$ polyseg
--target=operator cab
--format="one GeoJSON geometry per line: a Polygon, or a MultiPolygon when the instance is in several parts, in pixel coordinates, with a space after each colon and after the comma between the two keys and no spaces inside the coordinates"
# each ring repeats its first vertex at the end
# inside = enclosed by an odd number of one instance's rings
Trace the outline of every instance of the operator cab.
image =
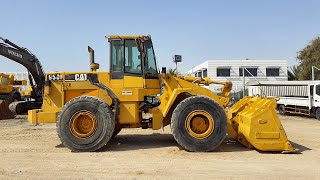
{"type": "Polygon", "coordinates": [[[154,52],[152,43],[151,36],[120,36],[115,35],[111,36],[107,36],[110,43],[110,69],[111,79],[122,79],[126,76],[130,76],[141,77],[144,79],[158,79],[158,74],[154,52]]]}

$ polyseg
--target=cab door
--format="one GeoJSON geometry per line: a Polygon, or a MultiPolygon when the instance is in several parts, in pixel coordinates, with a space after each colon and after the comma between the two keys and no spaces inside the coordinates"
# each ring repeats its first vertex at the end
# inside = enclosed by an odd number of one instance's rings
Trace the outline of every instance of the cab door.
{"type": "Polygon", "coordinates": [[[313,106],[318,107],[320,107],[320,84],[316,84],[318,85],[315,85],[315,89],[314,93],[315,91],[314,95],[313,100],[314,98],[313,102],[313,106]]]}
{"type": "Polygon", "coordinates": [[[135,39],[130,39],[122,40],[112,40],[110,46],[110,75],[111,86],[116,89],[131,88],[143,88],[143,84],[142,71],[140,53],[137,48],[135,44],[135,39]]]}
{"type": "Polygon", "coordinates": [[[143,79],[142,62],[141,55],[137,47],[136,42],[134,39],[128,39],[124,41],[124,79],[123,84],[124,88],[143,88],[143,79]]]}
{"type": "Polygon", "coordinates": [[[113,90],[117,97],[120,101],[119,107],[120,111],[120,117],[117,123],[124,124],[138,124],[141,120],[141,113],[139,112],[139,108],[140,102],[144,100],[140,93],[143,89],[143,76],[141,58],[140,53],[137,47],[134,39],[121,39],[117,40],[111,40],[111,66],[110,64],[111,71],[111,82],[113,90]]]}

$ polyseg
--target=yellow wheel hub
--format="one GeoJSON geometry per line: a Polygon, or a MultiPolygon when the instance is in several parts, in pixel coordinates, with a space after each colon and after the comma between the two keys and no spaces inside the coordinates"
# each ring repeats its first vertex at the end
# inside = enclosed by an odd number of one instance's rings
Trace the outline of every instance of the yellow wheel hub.
{"type": "Polygon", "coordinates": [[[91,137],[95,132],[97,128],[97,124],[96,119],[94,114],[88,111],[78,111],[72,116],[70,124],[71,133],[76,137],[79,138],[84,138],[86,139],[91,137]]]}
{"type": "Polygon", "coordinates": [[[189,134],[193,137],[199,139],[204,139],[208,137],[213,133],[214,129],[214,121],[212,117],[208,112],[200,110],[194,110],[196,111],[192,111],[187,117],[186,122],[186,128],[189,134]]]}

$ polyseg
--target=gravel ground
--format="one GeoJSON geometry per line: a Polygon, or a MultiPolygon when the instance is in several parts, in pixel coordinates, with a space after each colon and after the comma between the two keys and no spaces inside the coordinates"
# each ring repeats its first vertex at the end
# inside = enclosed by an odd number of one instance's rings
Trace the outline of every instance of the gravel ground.
{"type": "Polygon", "coordinates": [[[25,116],[20,116],[10,120],[0,120],[0,132],[1,136],[0,143],[0,179],[6,179],[10,178],[17,179],[47,179],[66,178],[99,179],[103,178],[114,179],[196,179],[214,178],[235,179],[320,179],[320,122],[312,118],[292,116],[280,116],[281,121],[292,144],[301,150],[297,154],[263,153],[243,147],[241,144],[227,139],[215,152],[205,153],[191,153],[180,149],[171,134],[169,127],[159,131],[136,129],[125,129],[100,151],[92,153],[73,153],[68,149],[62,146],[56,134],[55,124],[44,124],[35,126],[28,123],[25,116]]]}

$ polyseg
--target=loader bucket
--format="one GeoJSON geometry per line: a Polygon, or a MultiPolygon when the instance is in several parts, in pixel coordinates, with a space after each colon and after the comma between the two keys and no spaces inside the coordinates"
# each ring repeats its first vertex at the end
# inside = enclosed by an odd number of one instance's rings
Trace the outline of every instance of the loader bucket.
{"type": "Polygon", "coordinates": [[[4,100],[0,100],[0,120],[3,119],[10,119],[14,118],[14,114],[10,111],[8,106],[10,105],[5,101],[4,100]]]}
{"type": "Polygon", "coordinates": [[[238,140],[242,144],[249,148],[254,148],[261,151],[280,151],[284,153],[287,152],[293,152],[298,151],[290,143],[287,138],[286,134],[277,115],[275,110],[276,106],[276,100],[272,98],[264,98],[255,96],[257,97],[245,97],[239,101],[230,108],[228,112],[228,135],[232,138],[238,140]]]}

